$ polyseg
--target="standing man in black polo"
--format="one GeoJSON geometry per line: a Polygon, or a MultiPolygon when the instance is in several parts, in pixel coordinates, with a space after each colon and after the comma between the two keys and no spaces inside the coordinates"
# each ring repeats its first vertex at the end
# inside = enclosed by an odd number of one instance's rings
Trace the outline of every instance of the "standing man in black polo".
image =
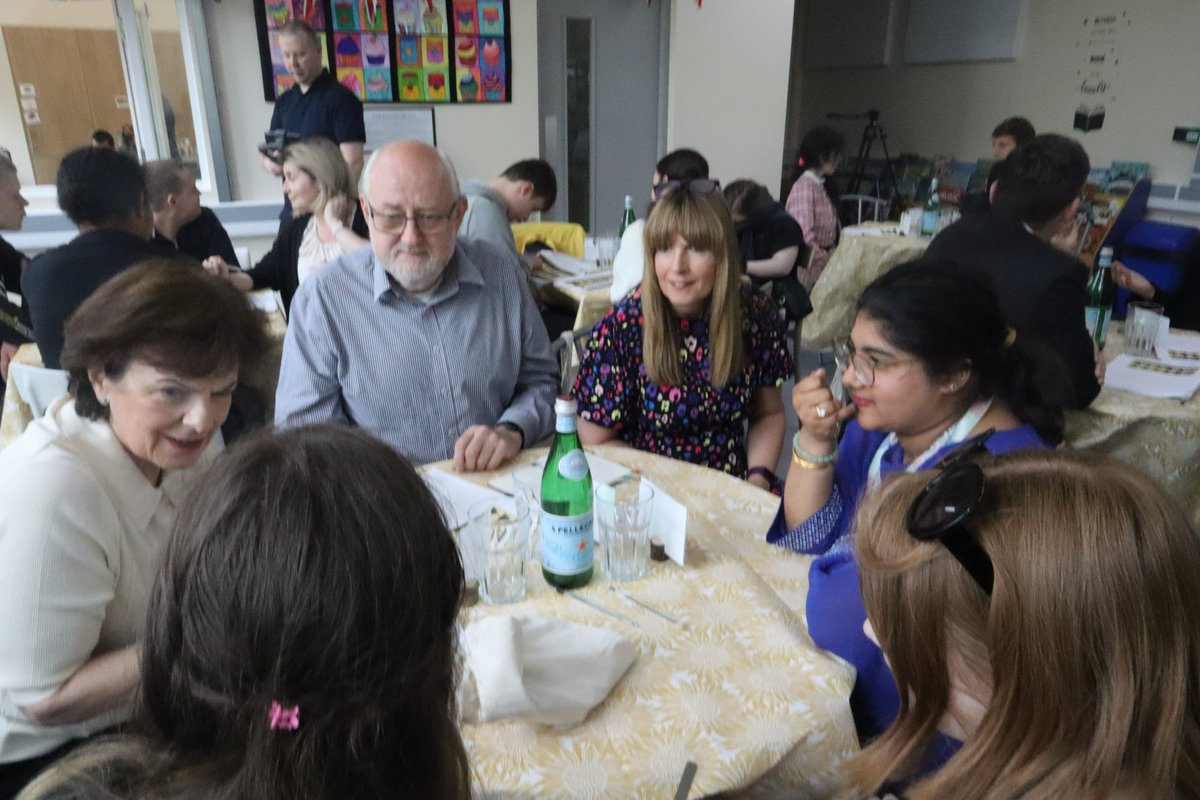
{"type": "MultiPolygon", "coordinates": [[[[345,87],[322,66],[319,37],[308,24],[299,20],[290,20],[280,30],[278,42],[287,70],[296,83],[277,98],[270,124],[270,130],[282,130],[294,137],[322,136],[329,139],[338,145],[356,182],[363,163],[365,132],[362,103],[355,94],[345,87]]],[[[263,167],[276,176],[282,176],[282,165],[263,154],[261,160],[263,167]]],[[[292,216],[286,196],[282,220],[292,216]]]]}

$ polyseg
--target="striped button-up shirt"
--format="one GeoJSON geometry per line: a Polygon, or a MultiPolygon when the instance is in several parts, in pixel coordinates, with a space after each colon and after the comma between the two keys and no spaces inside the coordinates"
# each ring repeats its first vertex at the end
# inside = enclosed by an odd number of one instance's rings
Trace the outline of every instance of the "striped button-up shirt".
{"type": "Polygon", "coordinates": [[[521,427],[526,443],[533,444],[553,431],[553,402],[560,378],[543,322],[515,256],[485,242],[460,239],[439,285],[425,303],[395,287],[368,245],[314,272],[294,297],[277,387],[275,424],[284,427],[331,421],[363,427],[418,464],[452,457],[456,441],[470,425],[509,422],[521,427]]]}

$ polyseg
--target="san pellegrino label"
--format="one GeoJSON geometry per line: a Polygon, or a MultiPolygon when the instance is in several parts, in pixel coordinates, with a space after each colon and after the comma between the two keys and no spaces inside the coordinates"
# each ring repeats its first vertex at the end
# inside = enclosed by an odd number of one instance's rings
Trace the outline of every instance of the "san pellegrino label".
{"type": "Polygon", "coordinates": [[[576,404],[572,398],[558,398],[555,405],[556,432],[542,477],[541,493],[542,513],[542,559],[543,575],[549,585],[559,588],[574,588],[585,585],[592,577],[594,569],[592,496],[592,482],[587,460],[580,443],[576,427],[576,404]]]}

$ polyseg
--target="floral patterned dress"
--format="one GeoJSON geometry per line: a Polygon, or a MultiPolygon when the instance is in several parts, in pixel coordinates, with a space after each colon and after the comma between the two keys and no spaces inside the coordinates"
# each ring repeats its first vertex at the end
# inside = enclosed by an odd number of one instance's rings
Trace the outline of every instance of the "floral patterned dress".
{"type": "Polygon", "coordinates": [[[574,386],[580,418],[615,431],[620,439],[638,449],[710,467],[744,478],[748,467],[746,451],[747,427],[755,389],[780,386],[793,373],[782,324],[773,305],[767,297],[746,287],[743,291],[743,324],[747,357],[745,369],[722,388],[711,385],[707,319],[681,319],[684,383],[680,386],[653,383],[647,376],[642,356],[644,321],[640,287],[618,303],[592,330],[574,386]]]}

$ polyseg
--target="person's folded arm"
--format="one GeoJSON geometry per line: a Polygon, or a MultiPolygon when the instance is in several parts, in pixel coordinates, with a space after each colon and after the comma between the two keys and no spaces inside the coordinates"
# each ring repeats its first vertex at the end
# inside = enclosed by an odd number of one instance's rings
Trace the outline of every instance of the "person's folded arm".
{"type": "Polygon", "coordinates": [[[773,278],[782,277],[792,274],[800,250],[799,246],[790,246],[777,251],[768,259],[746,261],[746,270],[751,275],[762,278],[773,278]]]}
{"type": "Polygon", "coordinates": [[[115,597],[117,578],[109,565],[121,562],[122,523],[110,499],[88,466],[63,459],[52,462],[39,462],[16,474],[11,474],[0,496],[0,582],[6,599],[0,614],[0,692],[7,691],[28,720],[44,726],[82,722],[130,702],[138,678],[136,645],[96,655],[107,610],[115,597]]]}

